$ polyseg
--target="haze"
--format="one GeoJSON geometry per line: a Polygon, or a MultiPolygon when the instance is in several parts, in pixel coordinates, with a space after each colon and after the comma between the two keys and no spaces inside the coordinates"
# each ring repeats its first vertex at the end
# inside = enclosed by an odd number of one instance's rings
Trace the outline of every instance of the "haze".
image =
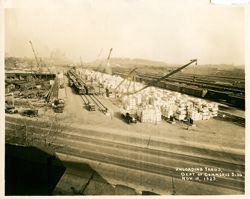
{"type": "Polygon", "coordinates": [[[103,1],[99,0],[71,1],[41,1],[38,8],[34,8],[35,1],[29,0],[29,6],[23,4],[17,4],[16,8],[11,8],[5,9],[5,49],[8,56],[29,57],[34,57],[28,41],[32,41],[39,56],[48,57],[57,49],[64,53],[68,59],[78,62],[81,56],[84,62],[95,61],[103,48],[100,58],[106,58],[111,47],[113,48],[112,57],[120,57],[139,58],[163,61],[167,63],[183,64],[193,58],[197,58],[200,64],[227,64],[240,65],[244,64],[244,8],[240,7],[218,6],[212,5],[206,0],[133,0],[107,0],[103,1]]]}

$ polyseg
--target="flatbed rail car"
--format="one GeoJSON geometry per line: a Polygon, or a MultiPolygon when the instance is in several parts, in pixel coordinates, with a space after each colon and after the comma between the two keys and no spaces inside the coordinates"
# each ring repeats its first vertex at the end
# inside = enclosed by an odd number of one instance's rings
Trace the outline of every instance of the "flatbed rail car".
{"type": "Polygon", "coordinates": [[[93,86],[89,85],[85,85],[84,87],[87,95],[94,95],[95,94],[95,90],[93,86]]]}
{"type": "Polygon", "coordinates": [[[97,92],[95,92],[95,88],[91,85],[85,83],[81,77],[72,70],[69,70],[68,73],[70,86],[74,86],[78,94],[82,95],[83,94],[89,95],[93,95],[97,92]]]}
{"type": "Polygon", "coordinates": [[[73,85],[74,88],[78,94],[82,95],[86,93],[86,91],[84,87],[76,81],[75,81],[73,85]]]}

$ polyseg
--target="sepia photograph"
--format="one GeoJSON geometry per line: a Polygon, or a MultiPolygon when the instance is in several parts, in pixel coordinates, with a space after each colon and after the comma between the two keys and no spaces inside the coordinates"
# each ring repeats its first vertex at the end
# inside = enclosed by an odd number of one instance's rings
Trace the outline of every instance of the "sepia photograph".
{"type": "Polygon", "coordinates": [[[71,0],[60,1],[54,0],[6,0],[4,4],[4,58],[3,73],[4,89],[3,93],[5,110],[4,117],[4,196],[11,196],[128,196],[159,195],[163,196],[180,195],[245,195],[246,116],[245,95],[245,31],[246,27],[245,18],[246,12],[243,5],[225,5],[209,0],[71,0]]]}

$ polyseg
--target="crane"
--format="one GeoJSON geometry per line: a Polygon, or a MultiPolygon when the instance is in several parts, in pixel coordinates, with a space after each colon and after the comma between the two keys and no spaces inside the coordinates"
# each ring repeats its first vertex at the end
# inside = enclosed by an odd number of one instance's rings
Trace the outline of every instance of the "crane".
{"type": "Polygon", "coordinates": [[[131,70],[122,81],[118,84],[114,90],[115,91],[122,85],[120,84],[124,84],[123,83],[131,74],[135,72],[137,68],[135,68],[131,70]]]}
{"type": "Polygon", "coordinates": [[[102,60],[100,61],[99,59],[102,53],[103,49],[102,47],[96,59],[95,64],[97,66],[97,70],[100,68],[103,62],[102,60]],[[98,63],[99,63],[99,64],[98,65],[98,63]]]}
{"type": "Polygon", "coordinates": [[[113,49],[114,48],[110,48],[109,54],[107,58],[107,61],[109,61],[111,54],[111,53],[113,49]]]}
{"type": "Polygon", "coordinates": [[[195,63],[197,66],[197,59],[194,59],[190,60],[190,62],[180,67],[175,70],[172,71],[166,75],[155,80],[151,82],[145,86],[140,89],[136,91],[131,93],[127,93],[127,95],[130,95],[135,94],[151,86],[153,86],[157,83],[169,77],[185,68],[193,63],[195,63]]]}
{"type": "MultiPolygon", "coordinates": [[[[35,57],[36,63],[38,68],[40,68],[40,63],[36,52],[31,41],[29,41],[30,44],[35,57]]],[[[32,67],[31,65],[31,69],[32,71],[32,67]]]]}
{"type": "MultiPolygon", "coordinates": [[[[37,66],[41,72],[41,67],[42,67],[46,66],[47,69],[50,73],[50,69],[48,67],[43,61],[41,57],[39,58],[36,51],[35,50],[32,42],[30,40],[29,42],[30,44],[35,57],[36,62],[37,66]]],[[[32,71],[32,66],[31,69],[32,71]]]]}
{"type": "Polygon", "coordinates": [[[105,66],[104,72],[109,73],[107,74],[112,74],[111,68],[108,66],[110,66],[109,62],[110,58],[113,48],[110,48],[109,54],[107,58],[107,62],[105,66]]]}

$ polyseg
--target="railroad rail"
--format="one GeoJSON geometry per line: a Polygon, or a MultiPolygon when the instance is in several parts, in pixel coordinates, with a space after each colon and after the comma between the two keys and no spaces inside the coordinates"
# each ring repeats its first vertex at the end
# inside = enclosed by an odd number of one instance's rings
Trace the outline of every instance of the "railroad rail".
{"type": "MultiPolygon", "coordinates": [[[[220,85],[220,83],[224,83],[222,86],[229,86],[231,85],[236,88],[238,87],[241,88],[245,86],[241,84],[243,83],[243,84],[245,83],[245,79],[242,77],[230,77],[224,76],[206,75],[196,75],[184,74],[186,75],[180,74],[176,74],[172,76],[174,77],[170,77],[167,79],[176,79],[190,81],[192,82],[195,78],[196,81],[201,81],[205,83],[209,83],[217,85],[220,85]],[[226,81],[227,84],[225,84],[226,81]],[[222,81],[224,82],[221,82],[222,81]]],[[[145,77],[153,78],[157,78],[161,77],[161,75],[154,73],[146,73],[140,72],[139,71],[138,76],[145,77]]],[[[113,73],[122,76],[125,72],[127,70],[117,70],[113,73]]]]}
{"type": "Polygon", "coordinates": [[[90,102],[86,95],[80,95],[80,96],[82,99],[85,105],[89,104],[90,102]]]}
{"type": "MultiPolygon", "coordinates": [[[[191,80],[195,77],[195,79],[202,80],[208,80],[209,82],[214,81],[220,81],[225,80],[228,82],[234,83],[236,82],[241,83],[245,83],[245,77],[228,76],[222,75],[204,75],[182,74],[176,74],[172,77],[178,78],[182,78],[180,79],[187,78],[191,80]]],[[[146,76],[159,78],[160,76],[159,74],[155,73],[151,73],[139,72],[139,76],[140,75],[146,76]]],[[[113,73],[121,74],[125,74],[130,70],[128,69],[113,69],[113,73]]]]}
{"type": "Polygon", "coordinates": [[[108,109],[107,108],[104,104],[103,106],[103,102],[102,104],[101,101],[94,95],[88,95],[96,105],[101,112],[106,113],[108,109]]]}
{"type": "MultiPolygon", "coordinates": [[[[225,91],[240,93],[245,93],[245,88],[241,86],[231,85],[217,83],[213,81],[197,79],[196,77],[195,81],[193,78],[185,77],[170,77],[162,81],[165,82],[172,82],[185,83],[185,84],[197,86],[209,89],[215,89],[225,91]]],[[[138,74],[137,78],[138,80],[151,81],[160,77],[160,76],[155,74],[153,75],[138,74]]],[[[122,75],[122,73],[121,72],[117,72],[114,74],[118,75],[122,75]]]]}
{"type": "Polygon", "coordinates": [[[85,104],[86,105],[92,102],[92,103],[96,105],[101,112],[106,113],[108,109],[98,98],[94,92],[88,90],[88,85],[83,81],[81,77],[72,70],[69,70],[68,73],[69,77],[73,82],[74,85],[77,85],[77,87],[81,87],[83,89],[85,89],[85,92],[83,92],[79,89],[78,88],[78,92],[80,95],[85,104]]]}
{"type": "Polygon", "coordinates": [[[245,118],[234,115],[231,114],[224,111],[221,111],[221,109],[218,113],[218,117],[224,120],[226,120],[234,123],[240,126],[245,127],[245,118]]]}

